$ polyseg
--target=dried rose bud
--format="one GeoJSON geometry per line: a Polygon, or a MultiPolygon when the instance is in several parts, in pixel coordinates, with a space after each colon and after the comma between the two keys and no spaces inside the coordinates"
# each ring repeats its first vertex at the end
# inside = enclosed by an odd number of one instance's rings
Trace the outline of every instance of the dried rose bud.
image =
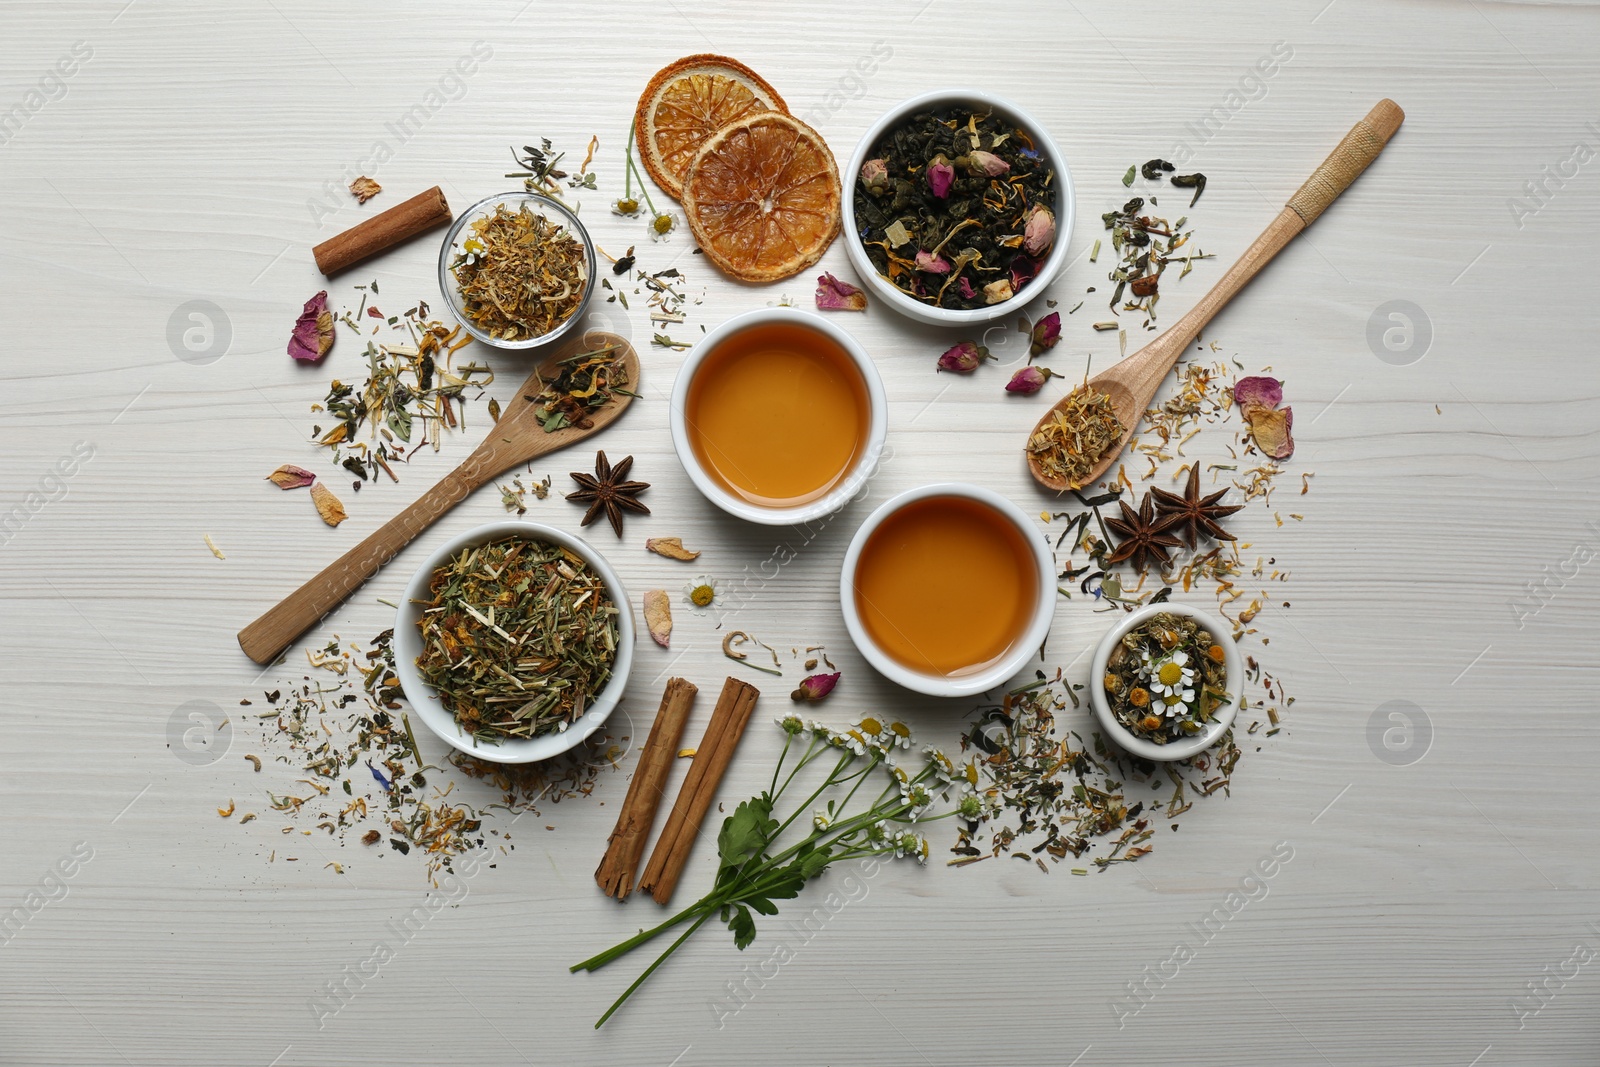
{"type": "Polygon", "coordinates": [[[983,288],[985,303],[992,305],[1011,299],[1014,294],[1009,278],[1000,280],[986,284],[983,288]]]}
{"type": "Polygon", "coordinates": [[[937,370],[966,374],[975,370],[989,355],[987,348],[970,340],[964,340],[953,346],[942,354],[937,361],[937,370]]]}
{"type": "Polygon", "coordinates": [[[1052,312],[1039,320],[1031,330],[1030,358],[1052,348],[1058,343],[1061,333],[1061,317],[1059,312],[1052,312]]]}
{"type": "Polygon", "coordinates": [[[946,274],[951,271],[952,265],[940,256],[926,251],[920,251],[916,254],[915,261],[916,269],[929,273],[946,274]]]}
{"type": "Polygon", "coordinates": [[[819,674],[806,677],[791,694],[791,699],[798,702],[815,702],[820,701],[830,694],[837,684],[841,676],[841,671],[829,674],[819,674]]]}
{"type": "Polygon", "coordinates": [[[995,177],[1007,174],[1010,168],[1009,163],[993,153],[979,150],[970,153],[959,161],[969,173],[995,177]]]}
{"type": "Polygon", "coordinates": [[[927,177],[932,194],[937,198],[942,199],[948,198],[955,175],[954,169],[943,154],[937,154],[929,164],[927,170],[927,177]]]}
{"type": "Polygon", "coordinates": [[[1040,256],[1053,245],[1056,230],[1054,214],[1047,208],[1035,203],[1025,217],[1023,249],[1030,255],[1040,256]]]}
{"type": "Polygon", "coordinates": [[[883,195],[889,191],[890,185],[886,161],[882,159],[873,159],[865,162],[861,169],[860,177],[863,185],[870,194],[877,195],[883,195]]]}
{"type": "Polygon", "coordinates": [[[1026,366],[1017,371],[1005,387],[1006,392],[1030,395],[1037,392],[1049,378],[1057,375],[1047,367],[1026,366]]]}

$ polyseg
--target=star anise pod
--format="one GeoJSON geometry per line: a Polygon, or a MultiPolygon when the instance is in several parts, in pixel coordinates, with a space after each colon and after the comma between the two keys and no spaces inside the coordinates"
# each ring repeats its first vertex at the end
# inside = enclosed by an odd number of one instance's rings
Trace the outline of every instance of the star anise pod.
{"type": "Polygon", "coordinates": [[[1156,488],[1151,489],[1157,512],[1164,516],[1176,516],[1178,520],[1174,528],[1182,531],[1189,548],[1195,548],[1200,537],[1207,536],[1217,540],[1236,540],[1234,536],[1221,527],[1218,520],[1243,509],[1243,505],[1222,505],[1218,503],[1227,492],[1226,488],[1204,497],[1200,496],[1199,463],[1190,465],[1189,478],[1185,494],[1181,496],[1156,488]]]}
{"type": "Polygon", "coordinates": [[[1159,560],[1162,565],[1170,565],[1171,560],[1168,549],[1183,544],[1178,537],[1168,532],[1182,520],[1180,516],[1156,516],[1151,494],[1146,493],[1136,513],[1125,501],[1119,500],[1122,518],[1106,518],[1106,526],[1119,537],[1119,545],[1105,558],[1108,565],[1130,559],[1135,571],[1143,571],[1150,559],[1159,560]]]}
{"type": "Polygon", "coordinates": [[[625,480],[633,463],[633,456],[628,456],[613,467],[602,449],[597,452],[594,476],[574,471],[569,475],[580,485],[580,489],[566,495],[566,500],[590,504],[580,525],[588,526],[604,511],[619,539],[622,535],[623,510],[627,510],[649,515],[651,509],[634,498],[649,487],[649,483],[625,480]]]}

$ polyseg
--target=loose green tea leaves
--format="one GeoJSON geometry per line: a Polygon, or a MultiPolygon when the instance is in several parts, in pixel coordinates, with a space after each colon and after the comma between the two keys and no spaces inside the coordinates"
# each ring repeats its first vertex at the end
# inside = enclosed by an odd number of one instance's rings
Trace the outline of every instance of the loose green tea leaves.
{"type": "Polygon", "coordinates": [[[1173,186],[1184,188],[1191,188],[1195,190],[1189,206],[1193,207],[1205,189],[1206,183],[1206,177],[1202,172],[1189,175],[1174,175],[1170,180],[1173,186]]]}
{"type": "Polygon", "coordinates": [[[1070,488],[1077,490],[1108,449],[1120,440],[1126,428],[1119,419],[1109,396],[1085,385],[1074,390],[1052,414],[1050,420],[1030,438],[1027,451],[1034,459],[1041,473],[1048,479],[1065,481],[1070,488]]]}
{"type": "Polygon", "coordinates": [[[583,245],[566,228],[524,204],[514,211],[500,204],[493,213],[471,223],[472,236],[465,241],[450,268],[460,290],[465,318],[494,338],[516,341],[544,336],[567,319],[582,304],[587,284],[587,260],[583,245]]]}
{"type": "Polygon", "coordinates": [[[520,537],[509,537],[460,551],[433,573],[419,626],[424,646],[416,667],[464,731],[480,741],[529,738],[563,730],[577,720],[610,679],[618,641],[618,610],[599,577],[580,556],[552,543],[520,537]]]}
{"type": "MultiPolygon", "coordinates": [[[[1140,169],[1142,176],[1147,180],[1158,180],[1164,172],[1171,172],[1175,170],[1175,165],[1167,161],[1158,158],[1147,161],[1140,169]]],[[[1125,180],[1124,185],[1132,184],[1125,180]]]]}
{"type": "Polygon", "coordinates": [[[919,113],[880,138],[854,181],[854,200],[859,229],[857,235],[878,272],[901,292],[926,304],[953,309],[969,309],[1000,302],[1020,292],[1038,273],[1055,241],[1056,178],[1052,164],[1041,156],[1026,133],[994,115],[951,109],[919,113]]]}
{"type": "Polygon", "coordinates": [[[1126,187],[1131,186],[1135,176],[1138,172],[1137,166],[1130,166],[1122,178],[1122,184],[1126,187]]]}
{"type": "Polygon", "coordinates": [[[610,345],[573,355],[561,361],[556,376],[535,396],[530,398],[536,406],[542,426],[546,433],[569,427],[587,429],[592,426],[589,415],[609,402],[617,392],[628,393],[629,380],[620,345],[610,345]]]}
{"type": "Polygon", "coordinates": [[[1111,652],[1104,678],[1100,680],[1115,719],[1136,736],[1160,745],[1203,732],[1215,718],[1216,709],[1227,702],[1226,652],[1220,640],[1188,616],[1162,611],[1128,632],[1111,652]]]}

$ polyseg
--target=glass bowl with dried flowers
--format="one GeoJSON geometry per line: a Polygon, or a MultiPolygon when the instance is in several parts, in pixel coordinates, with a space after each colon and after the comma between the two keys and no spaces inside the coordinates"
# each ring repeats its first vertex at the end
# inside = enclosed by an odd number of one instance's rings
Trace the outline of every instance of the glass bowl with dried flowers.
{"type": "Polygon", "coordinates": [[[1074,218],[1074,188],[1066,160],[1045,128],[1010,101],[976,89],[950,89],[916,96],[887,111],[862,137],[843,176],[846,187],[842,205],[846,250],[853,267],[876,298],[903,315],[938,327],[999,321],[1040,297],[1065,267],[1074,218]]]}
{"type": "Polygon", "coordinates": [[[1090,697],[1097,719],[1112,741],[1135,756],[1161,761],[1187,760],[1217,743],[1230,728],[1242,701],[1243,663],[1228,625],[1186,604],[1165,602],[1145,606],[1124,616],[1099,642],[1091,667],[1090,697]]]}
{"type": "Polygon", "coordinates": [[[603,726],[623,695],[633,663],[635,626],[626,589],[605,558],[583,539],[551,526],[509,519],[481,526],[445,541],[423,561],[405,589],[394,628],[395,671],[405,697],[425,726],[449,745],[469,755],[497,763],[526,763],[546,759],[578,746],[603,726]]]}
{"type": "Polygon", "coordinates": [[[485,198],[467,209],[452,223],[441,248],[437,270],[441,291],[456,318],[476,340],[501,349],[528,351],[556,342],[579,326],[597,285],[596,255],[592,241],[576,214],[553,198],[530,192],[508,192],[485,198]]]}

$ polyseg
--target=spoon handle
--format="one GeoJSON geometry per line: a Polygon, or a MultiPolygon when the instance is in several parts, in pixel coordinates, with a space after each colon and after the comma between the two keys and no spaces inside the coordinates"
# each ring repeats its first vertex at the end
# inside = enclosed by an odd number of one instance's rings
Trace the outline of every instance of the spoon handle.
{"type": "MultiPolygon", "coordinates": [[[[1257,239],[1199,302],[1168,331],[1175,344],[1163,345],[1159,355],[1173,361],[1228,302],[1297,235],[1305,230],[1375,159],[1403,121],[1404,113],[1392,100],[1384,99],[1357,123],[1299,189],[1257,239]]],[[[1165,377],[1166,369],[1161,370],[1158,380],[1165,377]]]]}
{"type": "Polygon", "coordinates": [[[245,653],[258,664],[269,665],[285,648],[329,613],[419,534],[495,473],[476,453],[401,512],[238,633],[238,642],[245,653]]]}

